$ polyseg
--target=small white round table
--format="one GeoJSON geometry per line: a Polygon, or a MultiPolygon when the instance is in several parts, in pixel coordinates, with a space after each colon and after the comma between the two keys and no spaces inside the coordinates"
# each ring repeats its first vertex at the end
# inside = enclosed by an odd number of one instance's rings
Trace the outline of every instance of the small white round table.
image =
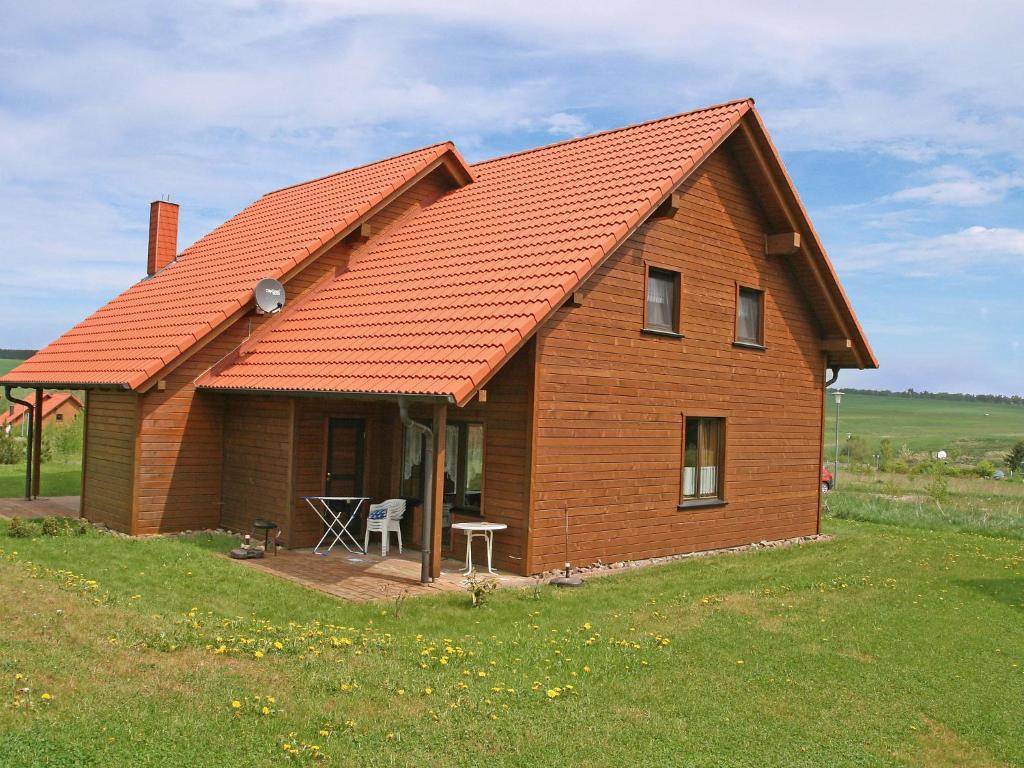
{"type": "Polygon", "coordinates": [[[453,530],[459,530],[465,533],[467,541],[466,564],[464,571],[467,575],[473,571],[472,554],[472,541],[474,537],[481,537],[485,539],[487,552],[487,569],[490,574],[496,574],[492,567],[493,533],[497,531],[507,529],[507,525],[503,523],[481,522],[460,522],[452,525],[453,530]]]}

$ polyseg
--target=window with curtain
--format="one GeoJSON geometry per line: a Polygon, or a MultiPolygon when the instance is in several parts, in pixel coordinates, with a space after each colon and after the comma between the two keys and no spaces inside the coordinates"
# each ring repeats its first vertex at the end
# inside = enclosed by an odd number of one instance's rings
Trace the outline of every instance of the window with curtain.
{"type": "Polygon", "coordinates": [[[722,464],[724,452],[724,418],[688,417],[684,423],[684,456],[682,478],[682,494],[683,504],[702,501],[722,500],[722,464]]]}
{"type": "Polygon", "coordinates": [[[645,329],[664,331],[678,333],[679,301],[679,273],[655,268],[649,268],[647,277],[646,294],[646,308],[645,329]]]}
{"type": "Polygon", "coordinates": [[[763,345],[763,305],[764,293],[760,290],[741,287],[738,291],[736,332],[736,341],[745,344],[763,345]]]}
{"type": "MultiPolygon", "coordinates": [[[[480,512],[482,505],[484,444],[484,427],[481,423],[454,422],[446,424],[445,437],[444,501],[463,512],[480,512]]],[[[425,438],[418,432],[404,427],[401,490],[402,497],[423,499],[425,469],[423,461],[426,450],[425,438]]]]}

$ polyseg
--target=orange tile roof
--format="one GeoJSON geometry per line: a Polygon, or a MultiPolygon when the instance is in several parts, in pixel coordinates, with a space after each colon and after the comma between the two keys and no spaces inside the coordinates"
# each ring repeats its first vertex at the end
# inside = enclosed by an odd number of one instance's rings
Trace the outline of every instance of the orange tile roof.
{"type": "MultiPolygon", "coordinates": [[[[71,400],[82,408],[82,404],[74,394],[69,392],[46,392],[43,396],[43,415],[44,419],[67,401],[71,400]]],[[[23,405],[15,404],[0,414],[0,427],[16,423],[25,415],[27,408],[23,405]]],[[[34,395],[25,398],[34,404],[34,395]]]]}
{"type": "Polygon", "coordinates": [[[465,168],[450,141],[269,193],[192,245],[167,267],[136,284],[2,378],[0,383],[110,385],[137,388],[251,302],[254,283],[263,276],[280,278],[311,255],[443,158],[465,168]]]}
{"type": "Polygon", "coordinates": [[[740,101],[524,152],[474,165],[475,182],[449,193],[393,231],[370,243],[346,271],[268,328],[234,360],[230,360],[198,381],[204,388],[447,395],[462,404],[568,295],[737,123],[750,108],[750,101],[740,101]]]}
{"type": "MultiPolygon", "coordinates": [[[[464,404],[483,383],[676,186],[753,111],[752,100],[741,100],[490,160],[471,167],[470,181],[374,237],[353,257],[348,269],[289,306],[230,357],[199,378],[197,385],[210,389],[443,396],[464,404]]],[[[249,305],[256,278],[283,274],[326,239],[358,222],[387,191],[414,177],[444,152],[458,156],[448,143],[268,195],[186,251],[173,266],[133,288],[6,377],[23,383],[33,374],[62,378],[86,370],[94,381],[112,381],[138,387],[232,313],[249,305]]]]}

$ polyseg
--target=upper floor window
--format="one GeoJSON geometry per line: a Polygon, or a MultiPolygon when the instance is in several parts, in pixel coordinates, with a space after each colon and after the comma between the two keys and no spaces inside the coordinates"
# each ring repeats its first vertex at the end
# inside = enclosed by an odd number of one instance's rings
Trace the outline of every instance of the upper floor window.
{"type": "Polygon", "coordinates": [[[760,347],[764,347],[764,290],[740,286],[737,290],[737,308],[735,341],[739,344],[750,345],[760,347]]]}
{"type": "Polygon", "coordinates": [[[671,334],[679,334],[679,306],[680,274],[676,272],[649,266],[647,273],[644,329],[671,334]]]}

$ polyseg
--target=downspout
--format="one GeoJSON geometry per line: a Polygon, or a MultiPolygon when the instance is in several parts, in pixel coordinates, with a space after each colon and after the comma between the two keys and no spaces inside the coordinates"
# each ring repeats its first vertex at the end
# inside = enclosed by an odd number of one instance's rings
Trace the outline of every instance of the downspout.
{"type": "Polygon", "coordinates": [[[5,395],[8,401],[22,405],[27,409],[25,416],[28,420],[27,434],[25,496],[26,500],[32,500],[33,435],[34,413],[34,406],[27,401],[19,399],[13,396],[10,385],[5,385],[5,395]]]}
{"type": "Polygon", "coordinates": [[[426,426],[410,418],[408,411],[408,404],[406,398],[398,398],[401,422],[404,426],[421,434],[426,440],[426,447],[423,465],[425,470],[424,477],[424,489],[421,554],[421,583],[432,583],[433,579],[431,572],[431,552],[433,533],[433,516],[434,494],[433,490],[434,472],[434,459],[433,430],[426,426]]]}
{"type": "MultiPolygon", "coordinates": [[[[828,388],[837,381],[840,371],[840,367],[830,366],[831,375],[825,382],[822,393],[821,412],[822,421],[821,425],[822,429],[821,440],[820,461],[822,466],[824,466],[825,450],[824,446],[825,436],[824,432],[825,428],[826,400],[828,388]]],[[[818,484],[819,488],[818,496],[819,500],[819,508],[816,523],[816,535],[820,535],[821,531],[821,510],[822,496],[820,488],[821,483],[819,478],[818,484]]]]}

